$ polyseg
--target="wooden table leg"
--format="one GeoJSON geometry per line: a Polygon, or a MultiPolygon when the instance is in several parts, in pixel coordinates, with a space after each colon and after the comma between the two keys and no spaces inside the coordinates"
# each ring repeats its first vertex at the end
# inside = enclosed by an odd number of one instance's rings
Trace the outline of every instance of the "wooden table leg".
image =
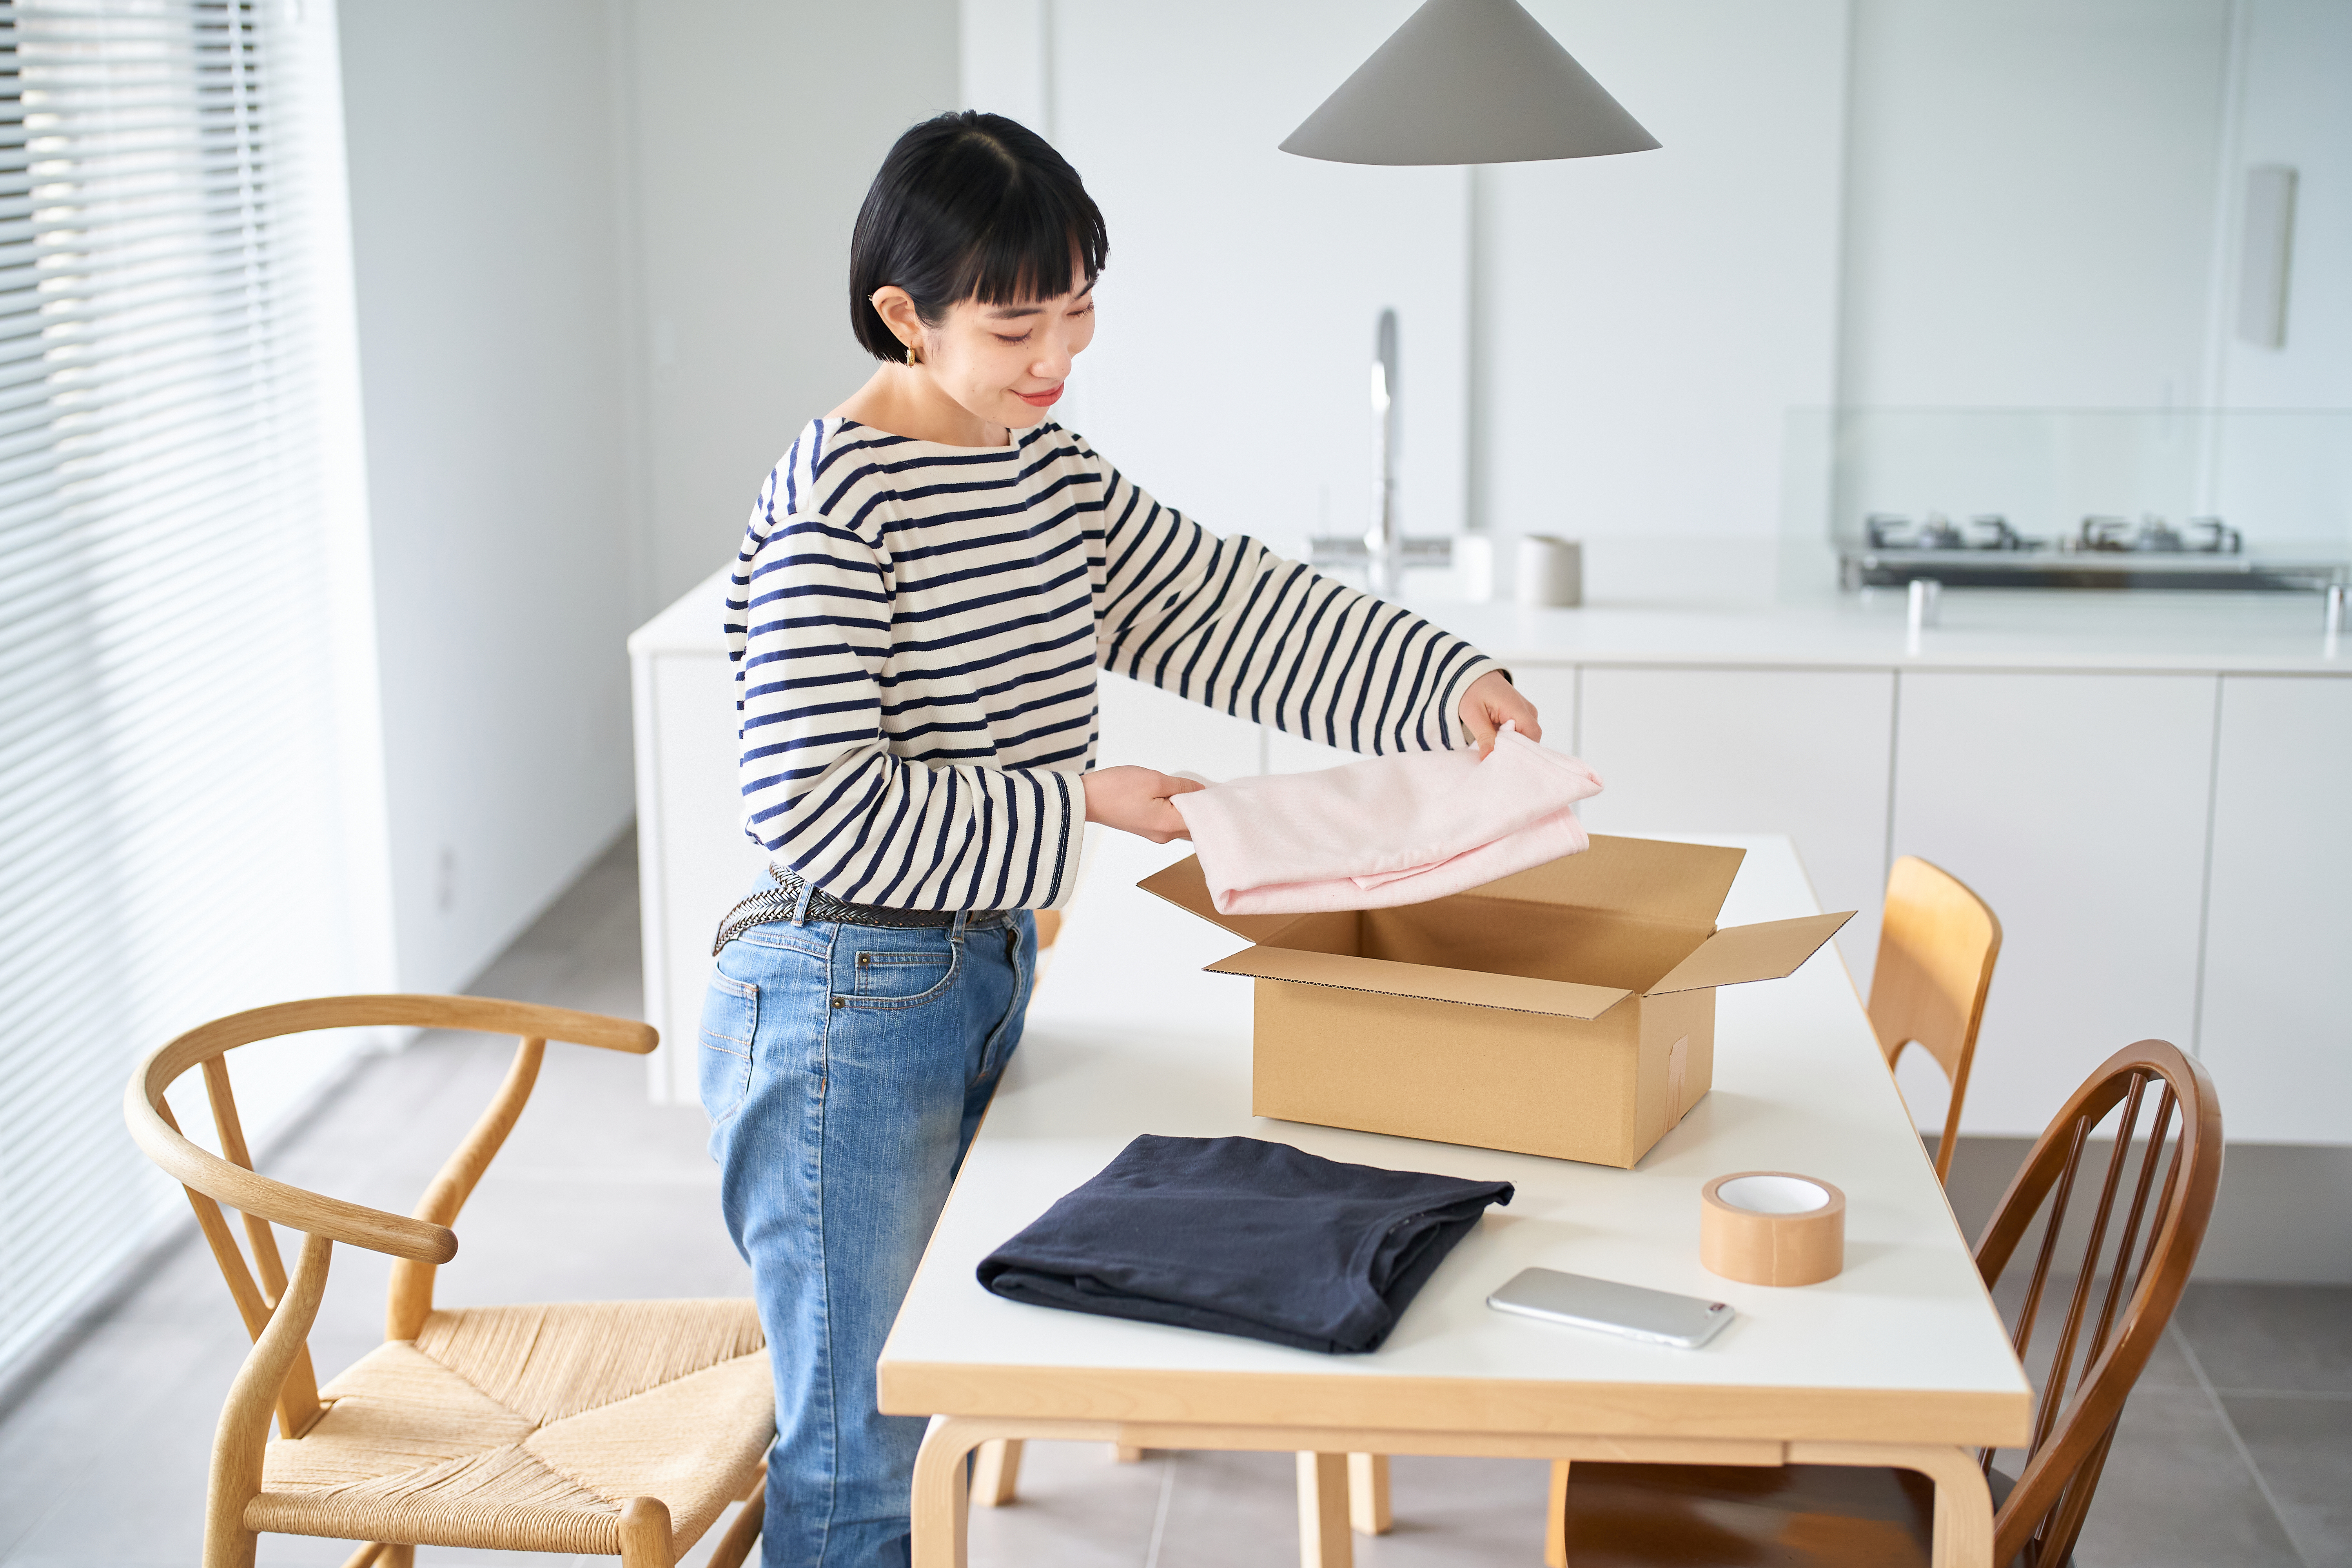
{"type": "Polygon", "coordinates": [[[1566,1545],[1565,1512],[1571,1461],[1555,1458],[1550,1466],[1547,1526],[1544,1561],[1547,1568],[1569,1568],[1566,1545]]]}
{"type": "Polygon", "coordinates": [[[1344,1453],[1300,1452],[1297,1454],[1300,1528],[1300,1562],[1303,1568],[1353,1568],[1348,1490],[1348,1456],[1344,1453]]]}
{"type": "Polygon", "coordinates": [[[974,1424],[950,1417],[934,1417],[917,1456],[910,1496],[912,1568],[967,1568],[968,1489],[966,1458],[987,1436],[974,1424]]]}
{"type": "Polygon", "coordinates": [[[1388,1533],[1392,1524],[1390,1491],[1390,1460],[1387,1455],[1353,1453],[1349,1456],[1349,1498],[1351,1528],[1358,1533],[1373,1536],[1388,1533]]]}
{"type": "Polygon", "coordinates": [[[1947,1449],[1948,1462],[1931,1474],[1937,1482],[1933,1562],[1934,1568],[1991,1568],[1993,1512],[1987,1479],[1969,1450],[1947,1449]]]}
{"type": "Polygon", "coordinates": [[[916,1459],[909,1499],[912,1568],[966,1568],[971,1482],[966,1463],[976,1448],[1002,1444],[1004,1455],[1002,1482],[1009,1494],[1024,1439],[1078,1442],[1118,1442],[1123,1428],[1118,1423],[1049,1421],[933,1415],[916,1459]]]}
{"type": "MultiPolygon", "coordinates": [[[[1927,1476],[1937,1488],[1932,1568],[1992,1568],[1993,1513],[1990,1491],[1972,1448],[1925,1444],[1875,1444],[1719,1438],[1565,1437],[1559,1434],[1447,1433],[1237,1425],[1130,1423],[934,1416],[916,1460],[911,1496],[912,1568],[967,1568],[967,1457],[985,1441],[1037,1438],[1180,1449],[1289,1450],[1297,1457],[1302,1568],[1352,1568],[1349,1495],[1350,1457],[1401,1452],[1558,1458],[1564,1448],[1588,1458],[1635,1463],[1743,1465],[1813,1464],[1907,1468],[1927,1476]]],[[[406,1568],[406,1552],[394,1547],[381,1557],[375,1568],[406,1568]]],[[[1569,1465],[1555,1468],[1555,1515],[1569,1465]]]]}
{"type": "Polygon", "coordinates": [[[983,1441],[975,1452],[970,1485],[971,1500],[984,1507],[1002,1507],[1015,1501],[1019,1470],[1024,1452],[1024,1439],[1003,1438],[983,1441]]]}
{"type": "Polygon", "coordinates": [[[1993,1511],[1988,1485],[1972,1449],[1932,1445],[1871,1445],[1796,1442],[1788,1445],[1787,1462],[1902,1468],[1927,1475],[1937,1487],[1933,1531],[1932,1568],[1991,1568],[1993,1511]]]}

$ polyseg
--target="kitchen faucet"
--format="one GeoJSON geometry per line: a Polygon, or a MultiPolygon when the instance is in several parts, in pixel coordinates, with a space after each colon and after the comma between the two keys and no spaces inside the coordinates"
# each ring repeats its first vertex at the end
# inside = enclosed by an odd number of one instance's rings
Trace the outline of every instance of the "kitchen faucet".
{"type": "Polygon", "coordinates": [[[1410,538],[1402,534],[1396,501],[1396,460],[1399,382],[1398,319],[1394,309],[1382,309],[1376,324],[1375,351],[1370,368],[1370,401],[1375,425],[1372,520],[1363,536],[1318,536],[1311,539],[1310,563],[1318,567],[1360,567],[1366,571],[1370,591],[1381,597],[1396,596],[1406,565],[1444,567],[1451,566],[1453,539],[1445,536],[1410,538]]]}

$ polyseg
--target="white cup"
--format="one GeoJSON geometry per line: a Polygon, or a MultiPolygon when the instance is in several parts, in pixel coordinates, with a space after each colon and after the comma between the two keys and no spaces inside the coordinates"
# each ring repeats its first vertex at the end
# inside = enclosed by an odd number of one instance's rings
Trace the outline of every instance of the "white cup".
{"type": "Polygon", "coordinates": [[[1573,608],[1583,604],[1580,542],[1546,534],[1522,534],[1517,544],[1516,597],[1520,605],[1573,608]]]}

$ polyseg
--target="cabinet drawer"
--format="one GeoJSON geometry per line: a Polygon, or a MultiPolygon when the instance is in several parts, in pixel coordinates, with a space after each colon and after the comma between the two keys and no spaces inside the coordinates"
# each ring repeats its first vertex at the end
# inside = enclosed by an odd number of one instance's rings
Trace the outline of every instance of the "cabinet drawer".
{"type": "Polygon", "coordinates": [[[1990,904],[2004,925],[2004,943],[1990,994],[1962,1124],[1970,1133],[2037,1135],[2092,1068],[2120,1047],[2151,1036],[2191,1046],[2217,677],[2213,676],[2032,673],[1905,673],[1901,678],[1892,851],[1926,858],[1960,878],[1990,904]]]}
{"type": "Polygon", "coordinates": [[[1859,910],[1838,938],[1839,950],[1864,991],[1874,955],[1884,888],[1895,678],[1891,671],[1587,668],[1581,673],[1577,748],[1607,787],[1580,809],[1588,826],[1605,833],[1786,833],[1792,838],[1824,909],[1859,910]]]}
{"type": "Polygon", "coordinates": [[[2352,1143],[2352,1019],[2343,979],[2352,948],[2352,679],[2231,676],[2221,679],[2199,1050],[2215,1079],[2231,1141],[2352,1143]]]}

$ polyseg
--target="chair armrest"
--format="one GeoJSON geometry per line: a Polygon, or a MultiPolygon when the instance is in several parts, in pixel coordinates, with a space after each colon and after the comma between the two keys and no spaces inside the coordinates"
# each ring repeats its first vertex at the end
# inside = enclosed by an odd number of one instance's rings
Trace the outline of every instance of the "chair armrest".
{"type": "Polygon", "coordinates": [[[162,1071],[168,1047],[151,1057],[126,1087],[124,1111],[131,1135],[151,1160],[184,1184],[247,1215],[398,1258],[438,1264],[449,1261],[457,1252],[457,1238],[451,1229],[311,1192],[252,1172],[210,1152],[185,1137],[166,1121],[155,1104],[176,1072],[162,1071]]]}

